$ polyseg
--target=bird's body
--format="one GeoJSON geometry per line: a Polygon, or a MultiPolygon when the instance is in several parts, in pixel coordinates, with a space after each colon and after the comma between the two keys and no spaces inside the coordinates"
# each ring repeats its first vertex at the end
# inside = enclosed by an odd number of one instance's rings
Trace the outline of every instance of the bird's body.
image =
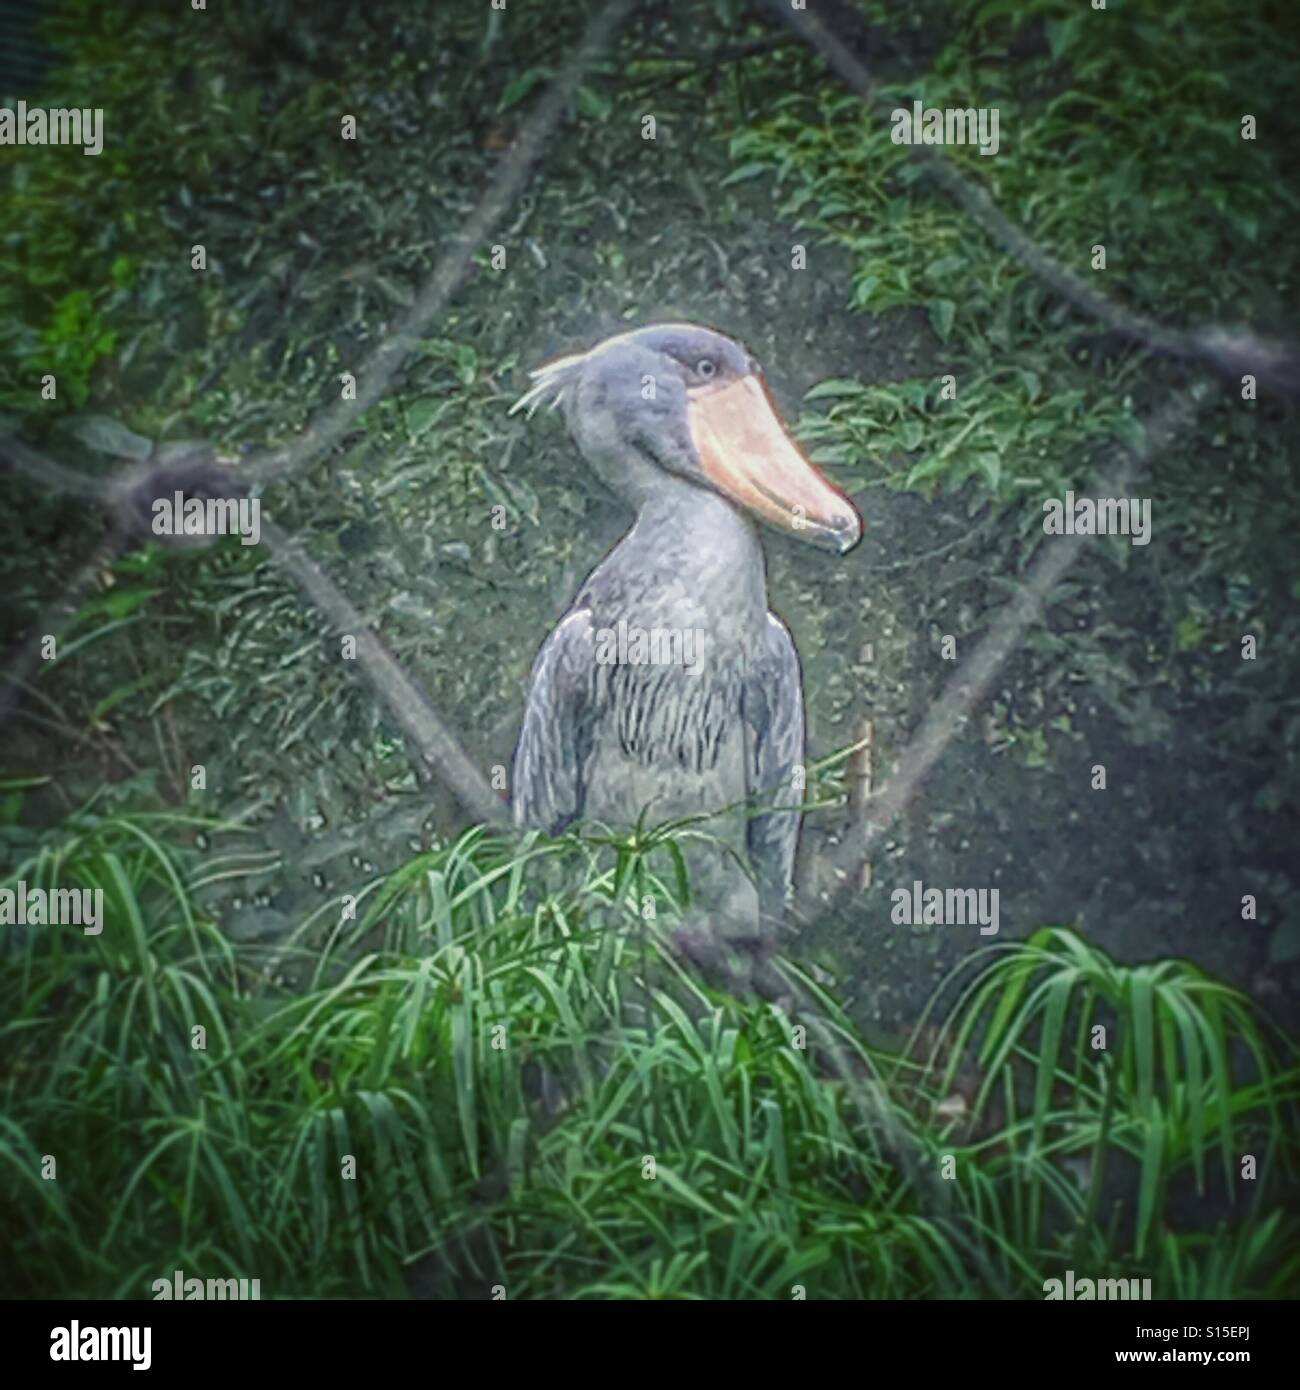
{"type": "Polygon", "coordinates": [[[545,641],[534,664],[514,767],[513,796],[516,823],[555,832],[577,819],[617,828],[703,814],[714,816],[705,829],[719,843],[691,842],[686,847],[697,934],[752,939],[781,916],[788,897],[799,825],[804,729],[800,668],[790,633],[768,609],[763,552],[752,514],[774,523],[786,507],[794,533],[810,528],[840,551],[857,539],[860,523],[848,503],[805,462],[781,430],[751,359],[731,339],[691,325],[670,325],[627,334],[543,370],[524,405],[557,393],[576,443],[590,465],[638,510],[633,528],[586,580],[565,617],[545,641]],[[789,808],[755,816],[754,802],[789,808]]]}

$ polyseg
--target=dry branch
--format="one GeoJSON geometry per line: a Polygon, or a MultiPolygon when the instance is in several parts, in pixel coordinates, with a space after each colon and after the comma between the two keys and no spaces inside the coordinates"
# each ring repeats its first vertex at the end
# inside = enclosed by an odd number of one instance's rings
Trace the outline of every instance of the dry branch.
{"type": "MultiPolygon", "coordinates": [[[[1204,363],[1218,373],[1239,382],[1242,375],[1253,374],[1259,382],[1287,395],[1300,395],[1300,349],[1294,344],[1265,338],[1249,328],[1213,325],[1185,331],[1169,327],[1106,298],[1039,246],[1000,210],[986,191],[963,176],[940,151],[930,146],[910,145],[905,152],[948,197],[964,210],[997,244],[1079,310],[1100,320],[1113,332],[1157,354],[1204,363]]],[[[812,10],[796,10],[785,0],[768,0],[769,7],[823,58],[829,68],[868,106],[888,122],[894,103],[882,97],[871,74],[812,10]]]]}
{"type": "Polygon", "coordinates": [[[459,741],[342,592],[304,552],[299,543],[264,516],[260,531],[275,562],[289,575],[340,636],[349,635],[356,639],[356,659],[364,674],[420,756],[476,821],[500,825],[508,822],[507,808],[463,751],[459,741]]]}
{"type": "Polygon", "coordinates": [[[397,328],[383,339],[356,372],[357,398],[340,402],[318,413],[293,443],[257,455],[245,464],[252,487],[257,491],[294,472],[335,445],[361,413],[382,398],[404,360],[441,314],[463,279],[473,253],[486,245],[490,234],[521,191],[589,67],[600,56],[633,6],[633,0],[612,0],[589,24],[584,38],[529,117],[469,219],[445,253],[397,328]]]}

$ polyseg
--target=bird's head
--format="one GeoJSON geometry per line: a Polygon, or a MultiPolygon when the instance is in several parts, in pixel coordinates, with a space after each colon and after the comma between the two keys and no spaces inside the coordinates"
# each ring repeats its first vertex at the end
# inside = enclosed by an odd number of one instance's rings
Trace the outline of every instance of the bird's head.
{"type": "Polygon", "coordinates": [[[648,326],[609,338],[587,352],[559,358],[532,373],[533,386],[511,409],[534,412],[541,403],[562,407],[567,425],[584,457],[611,487],[638,505],[665,486],[667,475],[719,493],[753,517],[792,537],[844,554],[861,538],[862,522],[852,503],[806,459],[784,428],[769,395],[759,364],[739,343],[713,330],[687,323],[648,326]]]}

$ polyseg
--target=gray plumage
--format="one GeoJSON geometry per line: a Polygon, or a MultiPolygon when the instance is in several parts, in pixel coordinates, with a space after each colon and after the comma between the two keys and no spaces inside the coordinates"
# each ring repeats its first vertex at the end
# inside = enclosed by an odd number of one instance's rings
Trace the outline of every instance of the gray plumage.
{"type": "MultiPolygon", "coordinates": [[[[699,416],[726,386],[738,384],[763,414],[757,364],[734,341],[692,325],[670,325],[625,335],[544,368],[517,407],[532,410],[545,399],[562,406],[570,432],[586,460],[638,513],[632,529],[585,581],[568,612],[543,644],[533,665],[512,782],[515,822],[555,833],[577,820],[617,827],[703,813],[725,812],[705,828],[722,843],[685,845],[697,919],[725,937],[757,936],[760,921],[779,920],[788,902],[800,821],[805,732],[800,667],[790,632],[767,608],[764,559],[755,524],[715,480],[718,469],[696,444],[706,429],[699,416]],[[619,638],[631,633],[664,634],[662,643],[638,654],[619,638]],[[754,816],[754,804],[781,808],[754,816]]],[[[840,541],[850,527],[839,511],[821,529],[840,541]]],[[[806,464],[833,503],[841,501],[806,464]]]]}

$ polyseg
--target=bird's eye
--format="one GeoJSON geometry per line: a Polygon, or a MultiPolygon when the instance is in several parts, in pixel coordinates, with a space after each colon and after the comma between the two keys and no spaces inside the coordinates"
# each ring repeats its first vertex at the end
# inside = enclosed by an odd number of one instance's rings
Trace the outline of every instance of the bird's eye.
{"type": "Polygon", "coordinates": [[[710,379],[715,375],[716,369],[715,363],[710,359],[705,358],[700,360],[696,365],[696,374],[703,379],[710,379]]]}

